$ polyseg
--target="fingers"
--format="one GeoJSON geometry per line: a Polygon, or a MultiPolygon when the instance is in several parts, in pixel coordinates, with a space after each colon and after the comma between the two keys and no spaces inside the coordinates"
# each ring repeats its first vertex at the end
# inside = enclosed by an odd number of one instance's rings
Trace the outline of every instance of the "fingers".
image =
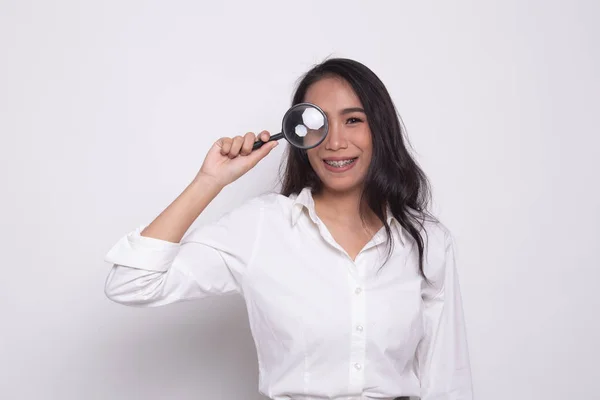
{"type": "Polygon", "coordinates": [[[265,130],[263,130],[259,135],[259,139],[263,141],[263,142],[267,142],[270,138],[270,136],[271,136],[269,132],[265,130]]]}
{"type": "Polygon", "coordinates": [[[270,153],[270,151],[278,145],[278,141],[272,141],[265,144],[259,148],[251,152],[247,157],[250,161],[252,166],[255,166],[256,164],[270,153]]]}
{"type": "Polygon", "coordinates": [[[252,147],[256,138],[254,133],[250,132],[249,132],[244,136],[244,140],[240,152],[241,155],[245,156],[251,153],[252,151],[252,147]]]}
{"type": "Polygon", "coordinates": [[[242,150],[240,154],[243,155],[249,155],[253,150],[252,151],[253,147],[256,143],[264,142],[268,142],[271,136],[269,132],[265,130],[264,130],[257,136],[257,140],[253,135],[251,142],[248,137],[248,142],[245,142],[242,150]]]}
{"type": "MultiPolygon", "coordinates": [[[[256,136],[253,132],[249,132],[242,136],[237,136],[230,138],[225,137],[220,139],[220,151],[221,155],[227,156],[230,158],[236,158],[238,155],[247,156],[253,152],[252,148],[256,140],[256,136]]],[[[270,133],[265,130],[258,135],[259,140],[266,142],[270,139],[270,133]]],[[[269,146],[269,150],[274,147],[269,146]]],[[[267,147],[266,145],[261,147],[267,147]]],[[[262,156],[266,155],[266,153],[262,156]]]]}
{"type": "Polygon", "coordinates": [[[225,156],[228,155],[232,145],[232,141],[234,141],[230,138],[225,137],[220,139],[218,139],[220,140],[216,143],[220,145],[220,151],[221,155],[225,156]]]}
{"type": "Polygon", "coordinates": [[[230,158],[234,158],[238,156],[239,155],[242,148],[242,146],[244,142],[244,137],[240,136],[235,136],[233,139],[232,145],[230,150],[229,155],[230,158]]]}

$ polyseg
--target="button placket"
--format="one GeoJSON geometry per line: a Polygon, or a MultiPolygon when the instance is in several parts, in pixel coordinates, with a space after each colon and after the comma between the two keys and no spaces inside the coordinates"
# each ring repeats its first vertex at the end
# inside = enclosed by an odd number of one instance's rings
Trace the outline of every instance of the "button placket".
{"type": "Polygon", "coordinates": [[[366,300],[364,286],[361,278],[352,274],[348,274],[348,281],[350,292],[351,322],[350,329],[352,330],[351,335],[351,345],[349,361],[349,390],[354,391],[362,391],[364,384],[364,368],[366,343],[365,336],[365,329],[364,325],[366,313],[366,300]]]}

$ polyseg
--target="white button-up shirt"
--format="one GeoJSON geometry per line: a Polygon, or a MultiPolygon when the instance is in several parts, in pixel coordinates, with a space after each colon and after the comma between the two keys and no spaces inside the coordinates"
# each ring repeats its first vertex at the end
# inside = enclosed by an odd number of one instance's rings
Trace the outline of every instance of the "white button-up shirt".
{"type": "Polygon", "coordinates": [[[263,195],[249,200],[212,223],[189,230],[179,244],[141,236],[142,226],[123,237],[106,255],[106,261],[113,264],[106,282],[106,295],[115,302],[136,306],[159,306],[179,301],[237,292],[242,295],[247,306],[251,331],[256,345],[259,368],[259,391],[272,399],[392,399],[398,396],[417,396],[424,400],[472,400],[471,374],[452,237],[441,223],[427,222],[425,272],[433,284],[428,286],[419,274],[417,245],[388,211],[388,221],[392,228],[394,247],[388,262],[381,268],[387,253],[384,227],[373,237],[353,260],[335,240],[316,213],[311,192],[307,187],[300,194],[288,197],[278,194],[263,195]]]}

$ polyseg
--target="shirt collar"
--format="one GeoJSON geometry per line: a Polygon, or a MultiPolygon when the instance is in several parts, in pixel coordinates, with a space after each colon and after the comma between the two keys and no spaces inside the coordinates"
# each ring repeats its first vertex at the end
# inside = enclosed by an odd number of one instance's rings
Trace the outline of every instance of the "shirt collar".
{"type": "MultiPolygon", "coordinates": [[[[293,200],[291,216],[292,227],[297,223],[305,208],[307,209],[310,219],[316,224],[320,223],[316,212],[313,198],[311,188],[305,187],[293,200]]],[[[406,231],[392,214],[389,204],[386,208],[386,216],[388,225],[390,225],[391,229],[396,229],[402,245],[405,245],[407,240],[406,231]]]]}

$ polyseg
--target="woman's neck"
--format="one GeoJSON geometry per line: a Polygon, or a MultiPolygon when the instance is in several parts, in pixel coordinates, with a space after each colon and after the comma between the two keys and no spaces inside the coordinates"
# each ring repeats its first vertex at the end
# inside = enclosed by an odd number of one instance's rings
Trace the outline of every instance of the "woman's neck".
{"type": "MultiPolygon", "coordinates": [[[[360,215],[361,195],[362,193],[360,189],[349,192],[332,192],[324,189],[313,196],[316,211],[320,218],[341,223],[342,224],[350,226],[359,224],[362,225],[360,215]]],[[[368,206],[363,206],[365,221],[369,225],[379,223],[378,219],[368,206]]]]}

